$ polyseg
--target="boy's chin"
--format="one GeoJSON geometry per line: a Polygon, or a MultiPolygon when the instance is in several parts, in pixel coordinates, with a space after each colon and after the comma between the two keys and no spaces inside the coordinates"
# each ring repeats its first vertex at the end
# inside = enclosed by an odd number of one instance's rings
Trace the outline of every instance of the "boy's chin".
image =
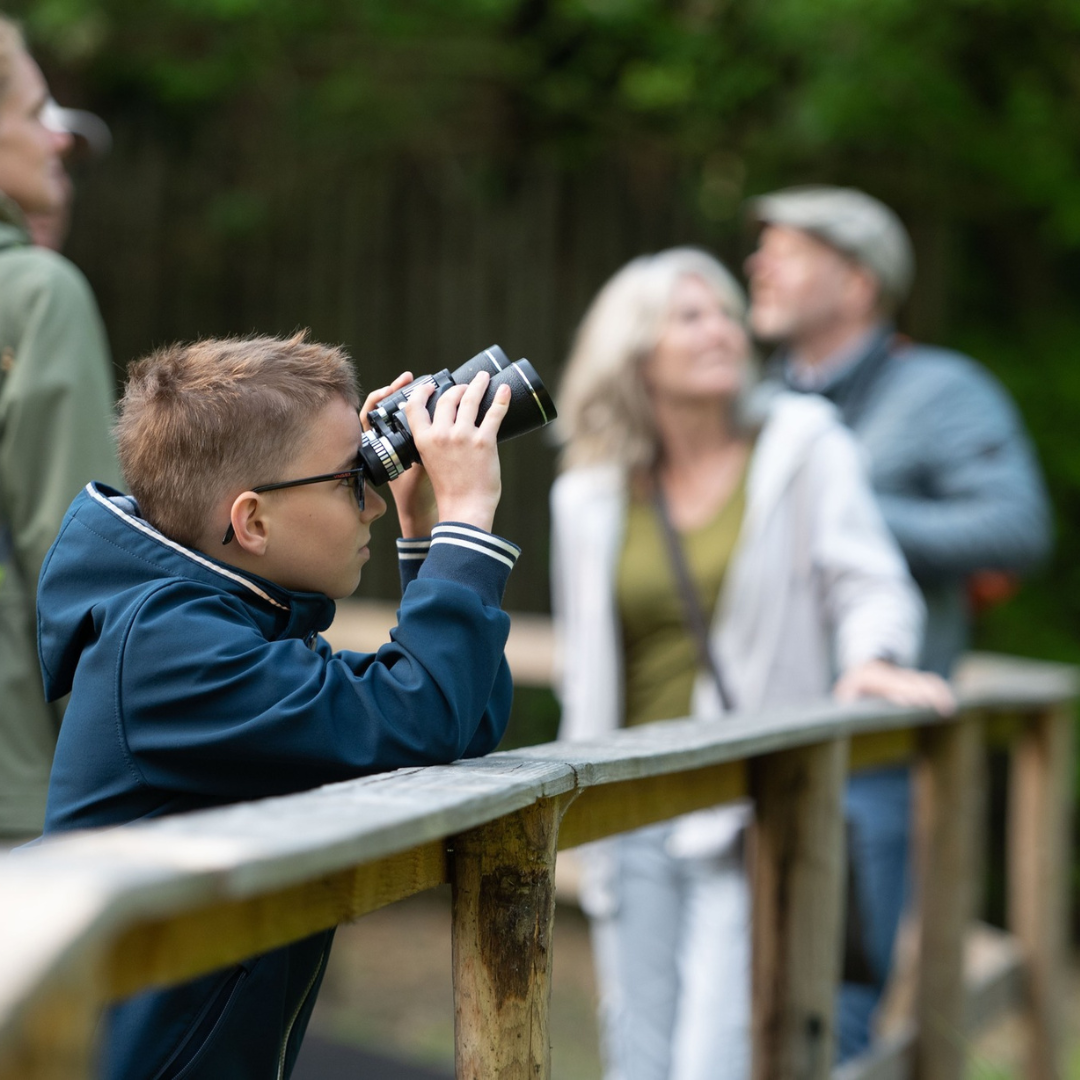
{"type": "Polygon", "coordinates": [[[333,600],[338,600],[345,599],[353,595],[360,583],[361,575],[358,571],[353,580],[352,578],[351,585],[343,583],[326,592],[326,595],[333,600]]]}

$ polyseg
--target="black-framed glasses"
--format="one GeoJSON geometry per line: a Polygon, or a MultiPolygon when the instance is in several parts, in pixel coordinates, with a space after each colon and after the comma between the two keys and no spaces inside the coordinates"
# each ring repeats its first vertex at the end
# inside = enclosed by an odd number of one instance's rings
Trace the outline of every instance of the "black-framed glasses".
{"type": "MultiPolygon", "coordinates": [[[[249,489],[257,494],[275,490],[324,482],[337,481],[348,481],[354,493],[358,507],[362,512],[365,507],[365,468],[361,463],[351,469],[289,481],[263,485],[249,489]]],[[[223,546],[228,545],[235,536],[231,521],[222,541],[223,546]]]]}

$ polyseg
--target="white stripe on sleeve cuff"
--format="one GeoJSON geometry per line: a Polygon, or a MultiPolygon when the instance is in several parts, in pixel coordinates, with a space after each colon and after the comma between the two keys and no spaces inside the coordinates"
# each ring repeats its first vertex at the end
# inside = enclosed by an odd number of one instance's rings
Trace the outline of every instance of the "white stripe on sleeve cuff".
{"type": "Polygon", "coordinates": [[[449,523],[436,525],[432,531],[431,545],[447,544],[480,552],[512,568],[515,564],[520,553],[520,548],[513,544],[479,528],[464,524],[449,523]]]}
{"type": "Polygon", "coordinates": [[[411,560],[422,561],[428,554],[431,544],[431,538],[426,537],[417,539],[410,539],[400,538],[396,541],[399,560],[411,560]]]}

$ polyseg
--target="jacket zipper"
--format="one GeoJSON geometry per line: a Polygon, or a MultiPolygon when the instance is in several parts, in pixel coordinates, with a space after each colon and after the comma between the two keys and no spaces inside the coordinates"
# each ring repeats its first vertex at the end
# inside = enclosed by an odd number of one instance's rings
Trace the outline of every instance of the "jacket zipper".
{"type": "Polygon", "coordinates": [[[286,1028],[281,1048],[277,1073],[277,1080],[283,1080],[288,1046],[292,1030],[323,968],[328,953],[324,949],[318,963],[297,1006],[292,1015],[286,1028]]]}

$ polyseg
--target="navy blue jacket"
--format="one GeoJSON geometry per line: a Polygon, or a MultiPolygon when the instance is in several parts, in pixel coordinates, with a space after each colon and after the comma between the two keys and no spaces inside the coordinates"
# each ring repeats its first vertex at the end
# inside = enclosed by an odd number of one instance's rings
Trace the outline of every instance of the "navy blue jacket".
{"type": "MultiPolygon", "coordinates": [[[[503,652],[510,618],[499,608],[504,587],[518,548],[473,526],[442,522],[428,541],[398,541],[404,591],[397,626],[377,654],[333,652],[318,633],[331,623],[335,604],[322,594],[290,592],[169,540],[138,516],[134,501],[102,485],[89,485],[74,501],[44,564],[38,590],[39,650],[47,697],[73,693],[61,730],[50,783],[45,833],[102,826],[290,792],[398,767],[443,763],[495,749],[508,719],[513,685],[503,652]]],[[[126,1080],[202,1077],[271,1078],[288,1075],[325,965],[330,932],[174,989],[143,994],[113,1010],[104,1074],[126,1080]]]]}

